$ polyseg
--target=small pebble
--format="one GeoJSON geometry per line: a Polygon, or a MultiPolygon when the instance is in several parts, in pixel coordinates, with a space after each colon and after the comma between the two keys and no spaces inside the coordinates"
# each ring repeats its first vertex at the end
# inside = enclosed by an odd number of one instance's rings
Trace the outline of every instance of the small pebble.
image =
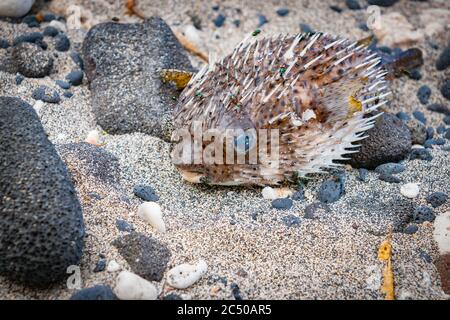
{"type": "Polygon", "coordinates": [[[200,279],[207,271],[208,265],[204,260],[200,260],[197,264],[194,265],[185,263],[177,266],[173,268],[167,272],[167,283],[172,287],[179,289],[184,289],[192,285],[200,279]]]}
{"type": "Polygon", "coordinates": [[[76,70],[71,72],[66,76],[66,80],[72,85],[77,86],[81,84],[83,79],[83,72],[79,70],[76,70]]]}
{"type": "Polygon", "coordinates": [[[291,198],[291,199],[295,201],[300,201],[305,199],[304,193],[303,189],[295,191],[292,195],[291,198]]]}
{"type": "Polygon", "coordinates": [[[65,91],[63,95],[65,96],[63,97],[70,98],[73,96],[73,93],[70,91],[65,91]]]}
{"type": "Polygon", "coordinates": [[[419,195],[420,188],[418,183],[409,183],[402,185],[400,188],[400,193],[404,196],[411,199],[417,197],[418,193],[419,195]]]}
{"type": "Polygon", "coordinates": [[[164,299],[162,300],[183,300],[182,297],[174,293],[170,293],[168,294],[162,298],[164,299]]]}
{"type": "Polygon", "coordinates": [[[329,5],[330,9],[338,13],[341,13],[342,11],[343,10],[339,7],[335,5],[330,5],[330,7],[329,5]]]}
{"type": "Polygon", "coordinates": [[[428,86],[424,85],[418,89],[417,96],[420,102],[421,103],[425,105],[427,104],[431,95],[431,90],[428,86]]]}
{"type": "Polygon", "coordinates": [[[216,18],[213,19],[213,23],[214,23],[216,27],[221,27],[223,26],[226,19],[226,18],[223,14],[219,14],[216,18]]]}
{"type": "Polygon", "coordinates": [[[157,192],[150,186],[148,185],[138,185],[134,187],[133,191],[134,195],[141,199],[145,201],[155,202],[159,200],[159,196],[155,193],[157,192]]]}
{"type": "Polygon", "coordinates": [[[62,34],[58,34],[55,38],[56,39],[55,48],[57,51],[64,52],[69,50],[70,48],[70,42],[69,38],[65,35],[61,33],[62,34]]]}
{"type": "Polygon", "coordinates": [[[293,203],[292,199],[288,198],[281,198],[277,199],[274,199],[272,202],[272,208],[274,208],[280,210],[287,210],[291,208],[292,208],[293,203]]]}
{"type": "Polygon", "coordinates": [[[388,174],[380,174],[378,178],[383,181],[390,183],[400,183],[401,181],[398,177],[388,174]]]}
{"type": "Polygon", "coordinates": [[[359,25],[358,23],[358,28],[359,28],[364,31],[366,32],[370,31],[370,30],[366,23],[360,23],[359,25]]]}
{"type": "Polygon", "coordinates": [[[27,24],[29,28],[39,27],[40,25],[40,24],[35,15],[28,15],[30,16],[26,16],[22,19],[22,23],[23,23],[27,24]]]}
{"type": "Polygon", "coordinates": [[[412,224],[408,225],[404,230],[404,233],[407,234],[413,234],[417,232],[418,230],[418,226],[414,224],[412,224]]]}
{"type": "Polygon", "coordinates": [[[162,218],[162,214],[160,205],[155,202],[144,202],[139,206],[138,211],[138,216],[155,228],[158,232],[164,233],[166,230],[165,224],[162,218]]]}
{"type": "Polygon", "coordinates": [[[276,12],[279,16],[283,17],[287,15],[289,13],[289,9],[287,8],[279,8],[281,9],[277,9],[276,12]]]}
{"type": "Polygon", "coordinates": [[[43,34],[44,36],[53,37],[57,36],[59,34],[59,30],[54,27],[50,26],[48,26],[44,29],[43,34]]]}
{"type": "Polygon", "coordinates": [[[288,215],[281,218],[282,223],[288,227],[292,227],[300,224],[300,219],[297,217],[293,215],[288,215]]]}
{"type": "Polygon", "coordinates": [[[426,199],[429,204],[434,208],[436,208],[446,203],[448,199],[448,195],[446,193],[440,192],[435,192],[431,194],[426,198],[426,199]]]}
{"type": "Polygon", "coordinates": [[[316,213],[324,214],[327,213],[331,212],[331,211],[327,204],[325,204],[320,202],[316,202],[306,206],[305,211],[304,218],[309,219],[313,219],[316,217],[316,213]]]}
{"type": "Polygon", "coordinates": [[[400,119],[404,121],[407,121],[411,119],[409,115],[405,112],[401,111],[397,113],[396,116],[400,119]]]}
{"type": "Polygon", "coordinates": [[[19,74],[17,74],[15,78],[15,81],[16,85],[20,85],[23,81],[26,78],[23,75],[19,74]]]}
{"type": "Polygon", "coordinates": [[[40,86],[34,90],[32,94],[33,99],[38,100],[40,100],[44,102],[53,103],[59,103],[60,101],[60,96],[58,92],[46,86],[40,86]]]}
{"type": "Polygon", "coordinates": [[[415,111],[414,110],[413,115],[416,119],[424,124],[426,124],[426,119],[424,114],[422,113],[424,112],[419,111],[415,111]]]}
{"type": "Polygon", "coordinates": [[[109,286],[100,284],[102,285],[96,285],[92,287],[82,289],[75,292],[70,298],[70,300],[117,300],[117,297],[109,286]]]}
{"type": "Polygon", "coordinates": [[[433,158],[428,150],[424,149],[413,149],[411,152],[410,156],[410,160],[414,160],[417,159],[427,161],[431,161],[433,158]]]}
{"type": "Polygon", "coordinates": [[[10,44],[8,40],[3,38],[0,38],[0,49],[6,49],[10,47],[10,44]]]}
{"type": "Polygon", "coordinates": [[[337,201],[342,195],[344,190],[343,189],[343,185],[341,181],[333,181],[329,180],[324,182],[323,182],[319,189],[318,194],[318,198],[321,202],[326,203],[331,203],[337,201]]]}
{"type": "Polygon", "coordinates": [[[436,129],[436,132],[439,134],[443,134],[446,130],[446,128],[445,127],[441,125],[442,126],[438,126],[436,129]]]}
{"type": "Polygon", "coordinates": [[[108,263],[107,267],[107,271],[113,273],[111,272],[116,272],[120,270],[121,270],[121,266],[114,260],[112,260],[108,263]]]}
{"type": "Polygon", "coordinates": [[[96,130],[93,130],[89,131],[85,140],[85,142],[96,146],[100,146],[99,140],[100,138],[99,132],[96,130]]]}
{"type": "Polygon", "coordinates": [[[63,89],[68,89],[70,88],[70,84],[68,82],[61,80],[55,80],[55,83],[60,87],[63,89]]]}
{"type": "Polygon", "coordinates": [[[359,180],[365,182],[367,181],[368,170],[364,168],[359,168],[361,169],[358,169],[359,176],[358,177],[359,180]]]}
{"type": "Polygon", "coordinates": [[[450,101],[450,78],[447,78],[443,83],[440,89],[441,93],[446,99],[450,101]]]}
{"type": "Polygon", "coordinates": [[[233,19],[233,23],[236,27],[240,27],[240,25],[241,21],[239,19],[235,19],[234,21],[233,19]]]}
{"type": "Polygon", "coordinates": [[[397,2],[399,0],[367,0],[368,4],[371,5],[376,5],[384,7],[387,7],[391,6],[397,2]]]}
{"type": "Polygon", "coordinates": [[[84,70],[84,62],[79,53],[75,51],[72,51],[70,54],[70,56],[72,59],[78,66],[81,70],[84,70]]]}
{"type": "Polygon", "coordinates": [[[220,6],[218,5],[213,5],[212,8],[212,10],[217,11],[219,10],[220,6]]]}
{"type": "Polygon", "coordinates": [[[19,36],[14,39],[13,42],[13,46],[15,46],[23,42],[38,43],[42,41],[43,39],[43,34],[39,32],[30,32],[32,33],[27,33],[19,36]]]}
{"type": "Polygon", "coordinates": [[[257,26],[258,28],[263,26],[265,24],[269,22],[266,17],[266,16],[262,14],[258,14],[258,22],[257,26]]]}
{"type": "Polygon", "coordinates": [[[435,103],[436,104],[431,104],[427,106],[427,109],[434,112],[440,113],[446,115],[450,115],[450,110],[446,105],[435,103]]]}
{"type": "Polygon", "coordinates": [[[131,272],[127,271],[122,271],[117,277],[115,286],[114,291],[117,297],[122,300],[156,300],[158,293],[156,287],[150,282],[131,272]]]}
{"type": "Polygon", "coordinates": [[[427,140],[431,139],[435,136],[434,135],[435,132],[433,127],[428,127],[426,130],[427,136],[427,140]]]}
{"type": "Polygon", "coordinates": [[[351,10],[360,10],[361,8],[361,7],[357,0],[346,0],[346,6],[351,10]]]}
{"type": "Polygon", "coordinates": [[[435,214],[434,214],[432,209],[426,206],[418,206],[414,211],[413,216],[413,220],[418,223],[422,223],[426,221],[433,222],[435,218],[435,214]]]}
{"type": "Polygon", "coordinates": [[[93,271],[95,273],[101,272],[105,270],[106,268],[106,259],[104,258],[100,258],[96,264],[96,265],[93,271]]]}
{"type": "Polygon", "coordinates": [[[232,289],[232,294],[236,301],[237,300],[243,300],[243,298],[242,298],[239,286],[235,283],[233,283],[230,285],[231,291],[232,289]]]}
{"type": "Polygon", "coordinates": [[[413,80],[419,80],[423,77],[422,76],[419,70],[416,69],[409,71],[407,74],[408,77],[413,80]]]}
{"type": "Polygon", "coordinates": [[[443,138],[438,138],[436,139],[430,139],[425,141],[424,146],[426,148],[430,148],[434,145],[444,145],[445,143],[445,139],[443,138]]]}
{"type": "Polygon", "coordinates": [[[303,33],[312,33],[313,31],[313,30],[309,25],[304,23],[300,23],[300,31],[303,33]]]}
{"type": "Polygon", "coordinates": [[[116,219],[116,226],[119,231],[126,232],[131,232],[135,230],[134,226],[125,221],[126,220],[120,219],[116,219]]]}
{"type": "Polygon", "coordinates": [[[46,13],[45,15],[44,13],[43,20],[45,22],[50,22],[57,19],[55,15],[51,13],[46,13]]]}
{"type": "Polygon", "coordinates": [[[375,172],[379,173],[380,174],[387,174],[385,175],[393,174],[397,174],[402,172],[405,170],[405,166],[401,164],[397,163],[386,163],[381,165],[380,165],[375,168],[375,172]]]}
{"type": "Polygon", "coordinates": [[[447,68],[450,64],[450,41],[449,43],[439,56],[436,62],[436,69],[440,71],[441,71],[447,68]]]}

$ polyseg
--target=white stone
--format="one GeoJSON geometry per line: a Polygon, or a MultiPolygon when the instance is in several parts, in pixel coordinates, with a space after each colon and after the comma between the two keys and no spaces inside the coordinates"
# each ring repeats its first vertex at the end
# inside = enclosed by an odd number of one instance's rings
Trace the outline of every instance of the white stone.
{"type": "Polygon", "coordinates": [[[412,145],[411,149],[412,148],[413,149],[424,149],[424,146],[418,144],[412,145]]]}
{"type": "Polygon", "coordinates": [[[442,254],[450,253],[450,210],[444,213],[436,216],[433,224],[434,226],[433,236],[438,245],[439,251],[442,254]]]}
{"type": "Polygon", "coordinates": [[[127,271],[122,271],[117,277],[115,286],[114,291],[117,297],[122,300],[156,300],[158,293],[156,287],[150,282],[131,272],[127,271]]]}
{"type": "Polygon", "coordinates": [[[114,260],[112,260],[108,263],[107,267],[107,271],[110,272],[115,272],[121,270],[121,266],[114,260]]]}
{"type": "Polygon", "coordinates": [[[167,276],[167,283],[171,286],[178,289],[183,289],[189,287],[197,281],[206,273],[207,269],[207,264],[204,260],[200,260],[196,265],[187,264],[187,263],[179,265],[175,267],[168,271],[167,276]]]}
{"type": "Polygon", "coordinates": [[[402,185],[400,188],[400,193],[404,196],[411,199],[417,197],[418,193],[419,195],[420,188],[418,183],[409,183],[402,185]]]}
{"type": "Polygon", "coordinates": [[[97,130],[93,130],[89,132],[85,140],[85,142],[98,146],[100,145],[99,140],[100,139],[99,132],[97,130]]]}
{"type": "Polygon", "coordinates": [[[275,199],[281,198],[285,198],[292,195],[293,194],[293,190],[285,187],[279,188],[266,187],[262,189],[262,195],[264,199],[274,200],[275,199]]]}
{"type": "Polygon", "coordinates": [[[183,33],[186,38],[192,43],[199,47],[203,47],[203,43],[198,30],[192,25],[188,25],[183,29],[183,33]]]}
{"type": "Polygon", "coordinates": [[[0,3],[0,16],[9,17],[21,17],[27,14],[31,8],[35,1],[36,0],[1,0],[0,3]]]}
{"type": "Polygon", "coordinates": [[[137,214],[144,220],[150,224],[152,226],[159,232],[165,233],[166,229],[165,224],[162,218],[162,216],[161,207],[155,202],[144,202],[139,206],[137,214]]]}
{"type": "Polygon", "coordinates": [[[416,30],[412,24],[407,20],[407,18],[398,12],[390,12],[386,14],[381,16],[381,21],[380,28],[374,28],[373,30],[376,37],[379,40],[380,44],[385,45],[391,47],[397,47],[395,46],[406,48],[412,44],[417,42],[424,38],[424,32],[421,30],[416,30]]]}

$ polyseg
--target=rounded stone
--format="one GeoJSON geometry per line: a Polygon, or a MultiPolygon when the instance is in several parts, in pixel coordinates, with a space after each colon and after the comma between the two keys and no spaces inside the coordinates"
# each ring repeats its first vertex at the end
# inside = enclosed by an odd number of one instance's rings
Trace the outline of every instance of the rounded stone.
{"type": "Polygon", "coordinates": [[[66,77],[66,79],[71,85],[76,86],[82,84],[83,76],[83,72],[79,70],[77,70],[70,72],[66,77]]]}
{"type": "Polygon", "coordinates": [[[38,100],[49,103],[59,103],[60,101],[60,97],[59,93],[55,90],[46,86],[40,86],[34,90],[32,94],[33,99],[38,100]]]}
{"type": "Polygon", "coordinates": [[[291,208],[293,204],[293,203],[292,199],[286,198],[280,198],[278,199],[274,199],[272,202],[272,207],[279,210],[287,210],[291,208]]]}
{"type": "Polygon", "coordinates": [[[54,61],[49,52],[45,51],[40,47],[33,43],[22,42],[14,47],[12,53],[13,60],[16,67],[19,72],[23,75],[30,78],[41,78],[49,75],[53,67],[53,63],[54,61]]]}
{"type": "Polygon", "coordinates": [[[412,144],[418,144],[422,145],[425,141],[427,137],[427,134],[425,125],[421,122],[415,119],[411,119],[405,122],[405,123],[409,130],[411,135],[411,140],[412,144]]]}
{"type": "Polygon", "coordinates": [[[94,286],[89,288],[85,288],[77,291],[70,297],[70,300],[118,300],[117,296],[115,295],[113,291],[109,286],[105,285],[96,285],[94,286]]]}
{"type": "Polygon", "coordinates": [[[431,194],[426,198],[426,199],[428,203],[432,205],[433,208],[436,208],[446,203],[448,199],[448,195],[446,193],[440,192],[435,192],[431,194]]]}

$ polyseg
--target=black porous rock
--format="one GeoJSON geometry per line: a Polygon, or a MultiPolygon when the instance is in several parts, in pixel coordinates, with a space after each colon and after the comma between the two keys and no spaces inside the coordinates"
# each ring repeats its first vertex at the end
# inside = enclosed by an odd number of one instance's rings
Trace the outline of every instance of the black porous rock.
{"type": "Polygon", "coordinates": [[[68,37],[65,34],[61,33],[55,37],[55,48],[57,51],[64,52],[68,51],[70,48],[70,41],[68,37]]]}
{"type": "Polygon", "coordinates": [[[427,161],[431,161],[433,158],[429,151],[423,148],[419,148],[417,149],[413,149],[411,152],[410,156],[410,160],[414,160],[417,159],[427,161]]]}
{"type": "Polygon", "coordinates": [[[45,51],[39,46],[33,43],[20,43],[13,48],[12,53],[12,57],[15,65],[18,71],[23,75],[30,78],[41,78],[49,75],[53,67],[53,63],[54,61],[49,52],[45,51]]]}
{"type": "Polygon", "coordinates": [[[82,210],[69,174],[66,167],[48,138],[33,107],[17,98],[7,97],[0,97],[0,200],[0,274],[9,278],[32,286],[43,287],[67,278],[67,266],[78,265],[81,258],[83,247],[84,227],[82,210]]]}
{"type": "Polygon", "coordinates": [[[134,195],[141,199],[145,201],[148,201],[155,202],[159,200],[159,196],[156,193],[156,192],[151,186],[147,185],[138,185],[134,187],[133,191],[134,195]]]}
{"type": "Polygon", "coordinates": [[[450,101],[450,78],[447,78],[443,83],[440,89],[440,90],[442,94],[446,99],[450,101]]]}
{"type": "Polygon", "coordinates": [[[59,103],[60,101],[60,97],[59,93],[55,90],[46,86],[40,86],[34,90],[32,94],[32,98],[36,100],[40,100],[44,102],[51,103],[59,103]]]}
{"type": "Polygon", "coordinates": [[[300,224],[300,219],[297,217],[293,215],[288,215],[281,218],[282,223],[288,227],[292,227],[300,224]]]}
{"type": "Polygon", "coordinates": [[[449,43],[446,47],[442,52],[438,58],[436,62],[436,69],[440,71],[441,71],[447,68],[450,64],[450,41],[449,43]]]}
{"type": "Polygon", "coordinates": [[[446,193],[440,192],[435,192],[431,194],[426,198],[426,199],[428,203],[432,205],[433,208],[436,208],[446,203],[448,199],[448,195],[446,193]]]}
{"type": "Polygon", "coordinates": [[[291,208],[293,204],[293,203],[292,199],[286,198],[281,198],[277,199],[274,199],[271,204],[272,204],[272,207],[279,210],[287,210],[291,208]]]}
{"type": "Polygon", "coordinates": [[[331,203],[337,201],[344,193],[344,184],[342,180],[335,181],[331,180],[326,180],[328,181],[323,182],[318,191],[317,195],[320,202],[325,203],[331,203]]]}
{"type": "Polygon", "coordinates": [[[44,36],[53,37],[57,36],[59,34],[59,30],[57,28],[50,26],[48,26],[44,29],[43,34],[44,36]]]}
{"type": "Polygon", "coordinates": [[[113,291],[109,286],[105,285],[96,285],[94,286],[89,288],[85,288],[77,291],[70,297],[70,300],[118,300],[117,296],[115,295],[113,291]]]}
{"type": "Polygon", "coordinates": [[[407,74],[408,77],[413,80],[420,80],[422,77],[422,75],[419,70],[415,69],[408,71],[407,74]]]}
{"type": "Polygon", "coordinates": [[[384,114],[377,119],[374,127],[367,132],[369,137],[359,142],[361,145],[359,152],[352,155],[350,163],[353,167],[360,168],[373,169],[381,164],[389,162],[397,162],[405,158],[410,153],[411,147],[411,135],[409,130],[402,120],[391,114],[384,114]]]}
{"type": "Polygon", "coordinates": [[[171,255],[171,253],[167,246],[156,239],[139,233],[134,232],[120,237],[113,241],[113,245],[117,248],[122,257],[128,262],[132,271],[138,275],[150,281],[159,281],[162,279],[171,255]]]}
{"type": "Polygon", "coordinates": [[[169,26],[159,17],[153,17],[140,24],[120,24],[111,22],[99,24],[90,29],[83,42],[83,55],[86,77],[90,84],[92,99],[92,107],[98,123],[106,131],[115,134],[135,132],[142,132],[169,140],[173,130],[172,121],[172,111],[176,103],[172,97],[178,97],[179,92],[173,85],[163,84],[160,75],[160,69],[176,69],[193,71],[186,53],[172,32],[169,26]]]}
{"type": "Polygon", "coordinates": [[[401,164],[397,163],[387,163],[380,165],[375,168],[375,172],[379,173],[380,174],[397,174],[402,172],[405,170],[405,166],[401,164]]]}
{"type": "Polygon", "coordinates": [[[126,232],[131,232],[135,230],[134,226],[130,224],[126,221],[122,219],[116,219],[116,226],[119,231],[126,232]]]}
{"type": "Polygon", "coordinates": [[[418,223],[422,223],[426,221],[431,222],[433,222],[435,218],[435,215],[432,209],[426,206],[419,206],[414,210],[412,220],[418,223]]]}
{"type": "Polygon", "coordinates": [[[75,86],[82,84],[83,76],[84,75],[82,71],[78,70],[76,70],[71,72],[66,76],[66,80],[72,85],[75,86]]]}

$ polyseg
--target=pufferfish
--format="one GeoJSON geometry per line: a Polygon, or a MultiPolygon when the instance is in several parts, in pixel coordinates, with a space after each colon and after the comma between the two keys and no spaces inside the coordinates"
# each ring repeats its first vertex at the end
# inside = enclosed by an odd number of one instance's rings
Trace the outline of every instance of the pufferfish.
{"type": "Polygon", "coordinates": [[[358,142],[366,137],[367,130],[373,127],[375,119],[381,114],[374,111],[387,104],[391,95],[387,77],[399,69],[403,62],[417,60],[416,52],[409,53],[408,60],[400,59],[395,63],[383,63],[380,54],[367,49],[367,41],[354,41],[320,32],[294,35],[283,35],[261,38],[255,32],[245,39],[228,55],[219,61],[206,65],[186,83],[179,85],[184,88],[173,113],[175,130],[171,140],[175,143],[172,153],[172,160],[184,179],[193,183],[204,183],[216,185],[276,185],[296,177],[303,177],[341,166],[340,160],[346,160],[345,154],[357,152],[358,142]],[[259,149],[266,144],[266,156],[254,151],[259,149]],[[273,148],[278,153],[272,158],[266,157],[273,148]],[[206,137],[205,133],[213,131],[216,135],[206,137]],[[230,128],[233,133],[230,140],[228,134],[230,128]],[[257,133],[264,132],[265,138],[257,133]]]}

